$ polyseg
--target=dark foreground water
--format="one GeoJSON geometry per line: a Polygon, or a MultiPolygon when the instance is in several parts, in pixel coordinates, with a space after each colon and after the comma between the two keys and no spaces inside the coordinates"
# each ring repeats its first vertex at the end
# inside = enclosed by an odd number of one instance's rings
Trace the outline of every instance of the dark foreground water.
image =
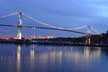
{"type": "Polygon", "coordinates": [[[92,48],[86,47],[76,47],[58,46],[40,46],[36,45],[28,46],[14,45],[0,44],[0,72],[108,72],[108,50],[106,48],[96,47],[90,47],[92,48]]]}

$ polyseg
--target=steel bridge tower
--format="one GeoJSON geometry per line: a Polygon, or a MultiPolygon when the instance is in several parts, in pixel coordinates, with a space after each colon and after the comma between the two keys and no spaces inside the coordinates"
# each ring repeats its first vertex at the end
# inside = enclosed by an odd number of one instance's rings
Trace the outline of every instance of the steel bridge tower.
{"type": "Polygon", "coordinates": [[[91,37],[90,39],[91,35],[91,29],[89,25],[87,25],[88,32],[87,33],[86,38],[87,36],[86,40],[86,44],[89,45],[91,44],[91,37]]]}
{"type": "Polygon", "coordinates": [[[22,27],[22,14],[21,10],[18,14],[18,28],[17,39],[20,40],[22,39],[22,35],[21,31],[22,27]]]}
{"type": "Polygon", "coordinates": [[[86,44],[89,45],[91,44],[90,34],[87,34],[86,38],[87,36],[86,40],[86,44]]]}

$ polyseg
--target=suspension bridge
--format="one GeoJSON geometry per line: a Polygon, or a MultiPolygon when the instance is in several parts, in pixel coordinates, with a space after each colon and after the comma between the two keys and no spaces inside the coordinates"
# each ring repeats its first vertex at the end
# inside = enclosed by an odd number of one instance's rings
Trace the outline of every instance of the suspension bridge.
{"type": "Polygon", "coordinates": [[[3,40],[0,41],[1,42],[5,43],[3,42],[13,43],[26,43],[26,42],[30,44],[33,43],[49,44],[54,44],[52,43],[56,44],[56,45],[62,44],[60,42],[56,42],[56,43],[55,42],[51,42],[47,41],[48,42],[44,41],[40,42],[36,41],[35,42],[31,40],[27,41],[29,40],[23,40],[22,37],[22,28],[36,29],[40,29],[55,30],[62,31],[75,33],[80,34],[82,34],[86,36],[86,38],[85,43],[77,43],[75,44],[75,42],[70,42],[72,43],[66,42],[62,42],[63,45],[88,45],[98,46],[101,44],[91,44],[90,36],[92,35],[91,31],[95,31],[93,32],[98,33],[96,31],[92,26],[88,25],[84,25],[79,27],[73,28],[67,28],[55,26],[41,21],[25,14],[23,13],[25,12],[20,11],[18,12],[12,13],[8,15],[0,16],[0,19],[6,18],[12,16],[17,15],[18,17],[18,24],[14,25],[12,24],[8,24],[0,23],[0,27],[16,27],[18,30],[16,37],[17,38],[13,40],[9,40],[11,39],[5,41],[3,40]],[[35,22],[42,25],[44,26],[37,26],[27,25],[23,25],[22,16],[23,16],[35,22]],[[85,28],[87,32],[82,32],[77,30],[84,29],[85,28]]]}

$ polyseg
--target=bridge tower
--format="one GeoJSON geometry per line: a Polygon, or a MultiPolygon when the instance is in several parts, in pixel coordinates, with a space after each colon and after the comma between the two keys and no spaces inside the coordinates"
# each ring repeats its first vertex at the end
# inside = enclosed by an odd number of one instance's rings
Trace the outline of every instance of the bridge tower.
{"type": "Polygon", "coordinates": [[[20,40],[22,39],[22,35],[21,31],[22,27],[22,14],[21,10],[18,14],[18,28],[17,39],[20,40]]]}
{"type": "Polygon", "coordinates": [[[91,44],[91,39],[90,38],[91,34],[90,36],[91,33],[91,29],[89,25],[87,25],[87,29],[88,31],[86,37],[87,37],[86,40],[86,44],[89,45],[91,44]]]}
{"type": "Polygon", "coordinates": [[[87,34],[86,43],[88,45],[92,44],[91,43],[90,34],[87,34]]]}

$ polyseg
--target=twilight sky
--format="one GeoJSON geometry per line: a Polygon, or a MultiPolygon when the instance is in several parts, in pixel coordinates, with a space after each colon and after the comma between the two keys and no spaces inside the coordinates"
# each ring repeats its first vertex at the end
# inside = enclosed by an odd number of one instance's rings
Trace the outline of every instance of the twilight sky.
{"type": "MultiPolygon", "coordinates": [[[[26,14],[27,14],[31,16],[47,23],[52,25],[59,26],[63,27],[70,28],[81,26],[87,24],[91,25],[94,28],[101,33],[102,32],[106,32],[106,30],[108,30],[108,0],[0,0],[0,16],[11,13],[21,10],[26,14]]],[[[46,32],[45,30],[43,31],[36,31],[41,35],[45,33],[46,34],[53,33],[50,35],[56,35],[60,34],[65,35],[67,34],[64,32],[63,33],[54,31],[50,32],[51,31],[46,32]]],[[[15,18],[9,18],[8,20],[2,19],[1,18],[0,23],[12,23],[12,20],[14,24],[15,18]]],[[[27,22],[23,22],[29,24],[37,25],[36,23],[30,22],[26,19],[25,20],[23,20],[27,22]]],[[[67,35],[71,35],[73,34],[69,34],[67,35]]]]}

